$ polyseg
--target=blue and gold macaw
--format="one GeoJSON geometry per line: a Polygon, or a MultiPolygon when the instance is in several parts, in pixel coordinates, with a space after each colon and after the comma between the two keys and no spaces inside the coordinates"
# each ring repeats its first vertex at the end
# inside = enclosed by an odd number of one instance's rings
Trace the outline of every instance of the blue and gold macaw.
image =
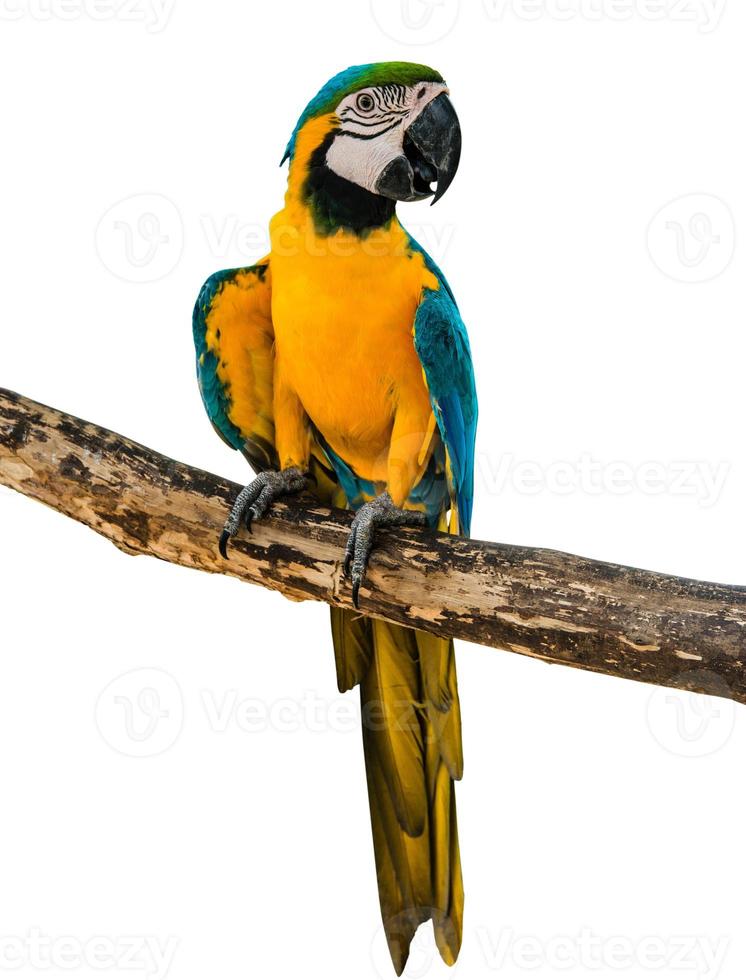
{"type": "MultiPolygon", "coordinates": [[[[377,527],[419,524],[468,535],[471,515],[477,402],[468,338],[451,289],[437,266],[397,220],[396,201],[439,200],[457,173],[461,147],[460,126],[441,74],[423,65],[393,62],[350,67],[330,80],[304,109],[284,154],[290,168],[284,208],[271,220],[271,254],[253,266],[216,273],[205,284],[196,303],[193,322],[199,384],[208,416],[225,442],[245,455],[258,475],[238,496],[219,542],[222,555],[241,524],[261,518],[278,496],[308,488],[327,503],[356,510],[343,564],[357,607],[377,527]]],[[[417,925],[432,918],[437,946],[445,962],[454,963],[461,944],[463,895],[453,782],[462,776],[461,726],[453,643],[428,634],[331,608],[338,686],[343,692],[359,684],[363,711],[363,740],[382,918],[395,969],[401,975],[417,925]]]]}

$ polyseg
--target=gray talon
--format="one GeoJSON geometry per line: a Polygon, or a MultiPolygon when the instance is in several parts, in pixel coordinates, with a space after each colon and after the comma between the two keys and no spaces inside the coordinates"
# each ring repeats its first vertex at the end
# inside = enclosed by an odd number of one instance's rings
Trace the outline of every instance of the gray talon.
{"type": "Polygon", "coordinates": [[[252,521],[264,516],[278,497],[305,489],[307,482],[306,476],[296,467],[281,471],[266,471],[260,474],[240,492],[225,523],[219,542],[219,551],[223,557],[227,559],[227,543],[237,532],[243,521],[247,529],[251,533],[252,521]]]}
{"type": "Polygon", "coordinates": [[[402,526],[421,527],[426,525],[426,516],[420,512],[395,508],[388,491],[373,500],[363,505],[357,512],[353,520],[345,551],[343,570],[345,577],[351,579],[353,605],[359,609],[359,591],[365,577],[370,556],[373,549],[376,528],[388,526],[402,526]]]}

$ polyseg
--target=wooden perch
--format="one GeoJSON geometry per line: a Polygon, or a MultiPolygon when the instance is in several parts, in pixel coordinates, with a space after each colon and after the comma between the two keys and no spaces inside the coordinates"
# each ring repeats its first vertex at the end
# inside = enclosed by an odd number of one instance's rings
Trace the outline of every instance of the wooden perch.
{"type": "MultiPolygon", "coordinates": [[[[383,531],[361,594],[361,609],[372,616],[542,659],[619,677],[723,696],[746,704],[744,648],[746,641],[746,589],[678,578],[541,549],[501,545],[419,531],[383,531]]],[[[227,563],[220,556],[216,545],[227,511],[240,488],[233,483],[168,458],[105,429],[0,388],[0,482],[91,527],[129,554],[146,554],[187,567],[228,574],[281,592],[292,599],[314,599],[351,608],[351,591],[340,570],[351,514],[329,510],[306,496],[274,506],[272,516],[256,523],[251,537],[244,531],[232,542],[227,563]]]]}

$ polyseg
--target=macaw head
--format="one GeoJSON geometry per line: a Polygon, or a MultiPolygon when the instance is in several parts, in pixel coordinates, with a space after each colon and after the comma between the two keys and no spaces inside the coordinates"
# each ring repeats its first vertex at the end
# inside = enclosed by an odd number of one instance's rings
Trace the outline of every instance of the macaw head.
{"type": "Polygon", "coordinates": [[[432,196],[434,203],[442,197],[455,176],[461,152],[461,135],[459,123],[442,76],[427,66],[404,62],[386,62],[348,68],[332,78],[309,103],[299,119],[282,160],[290,159],[292,168],[297,158],[302,158],[303,168],[315,188],[324,187],[326,193],[353,197],[358,189],[389,201],[418,201],[432,196]]]}

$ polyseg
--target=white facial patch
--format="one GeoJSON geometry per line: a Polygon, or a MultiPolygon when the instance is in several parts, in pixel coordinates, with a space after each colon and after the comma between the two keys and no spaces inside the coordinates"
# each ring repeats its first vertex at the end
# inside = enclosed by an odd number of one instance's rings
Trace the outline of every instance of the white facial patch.
{"type": "Polygon", "coordinates": [[[423,82],[412,86],[392,84],[367,88],[348,96],[339,103],[335,112],[340,121],[340,129],[327,152],[326,164],[336,174],[374,193],[378,178],[388,163],[402,155],[405,131],[433,99],[448,90],[443,82],[423,82]]]}

